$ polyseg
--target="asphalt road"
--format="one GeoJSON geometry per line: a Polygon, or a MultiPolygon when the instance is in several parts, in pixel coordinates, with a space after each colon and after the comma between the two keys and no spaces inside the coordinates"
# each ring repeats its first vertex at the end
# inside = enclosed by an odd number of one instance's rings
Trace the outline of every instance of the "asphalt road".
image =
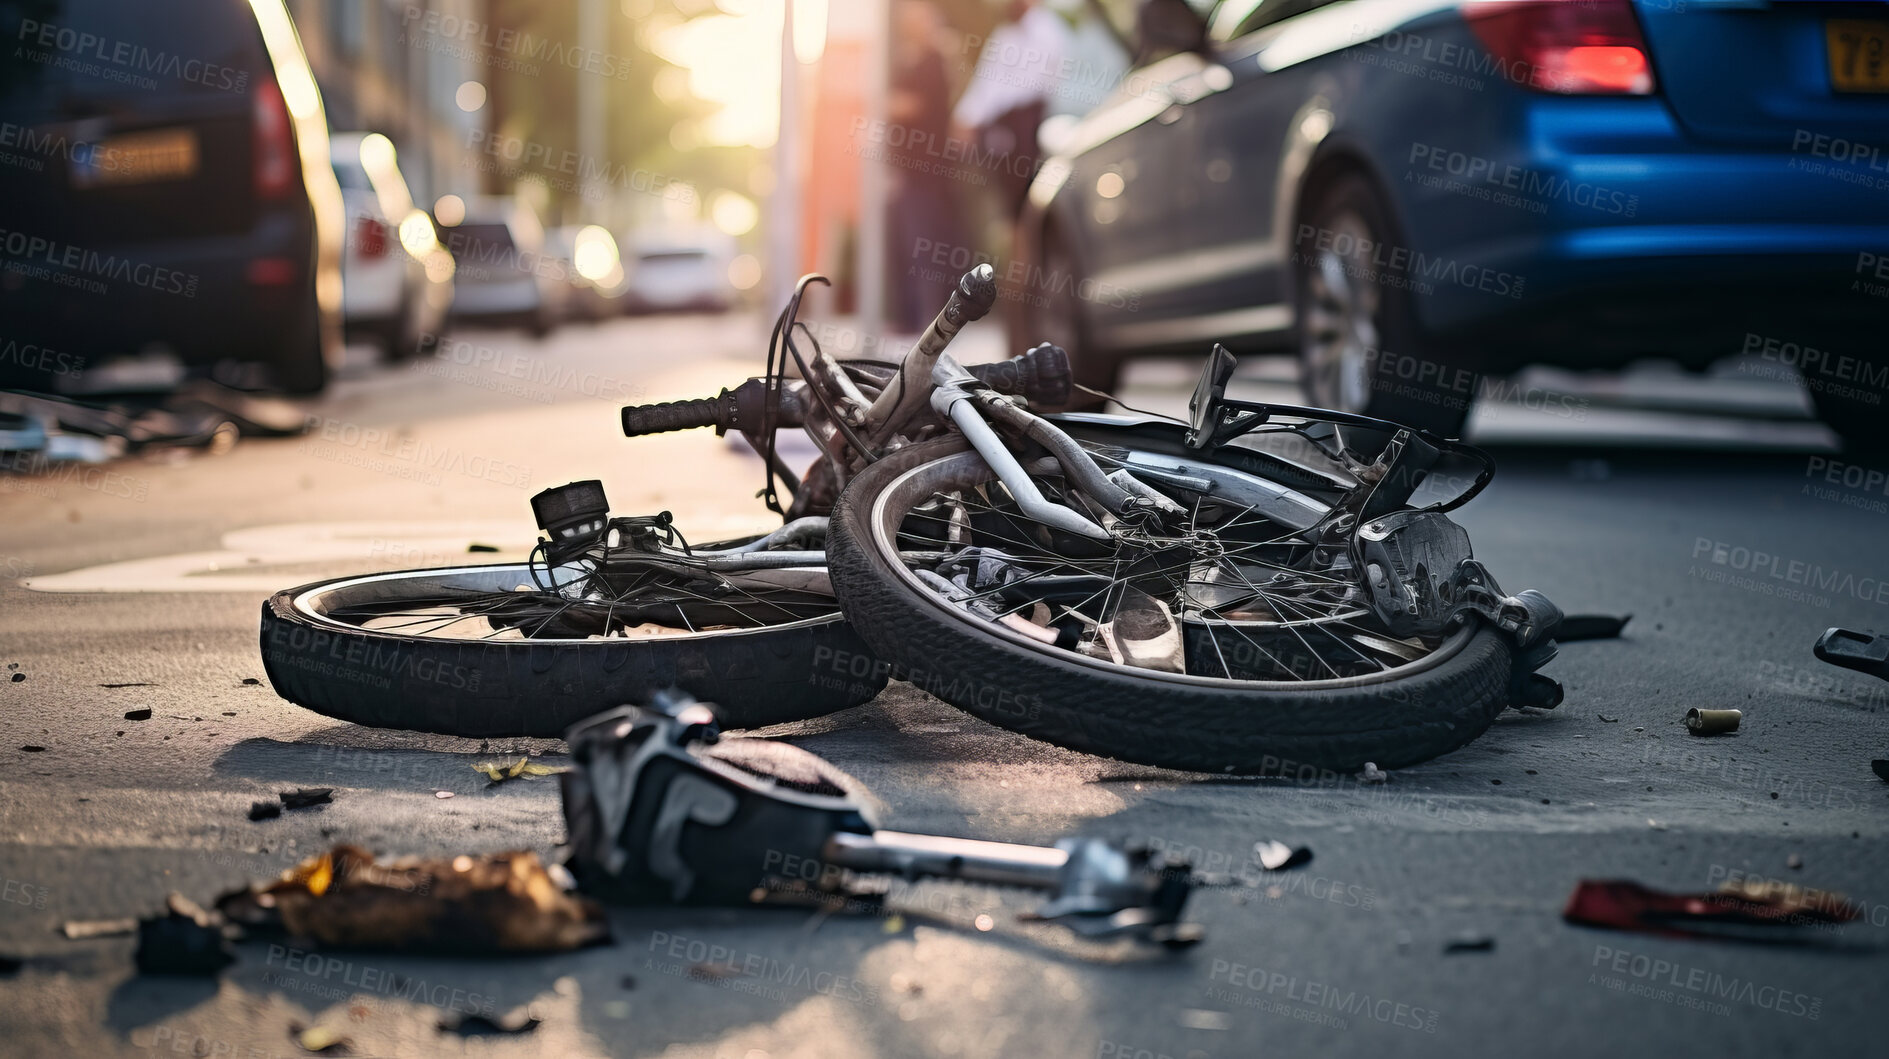
{"type": "MultiPolygon", "coordinates": [[[[26,961],[0,985],[8,1055],[301,1056],[291,1026],[335,1027],[357,1055],[1062,1056],[1863,1054],[1880,1050],[1880,1003],[1889,974],[1888,789],[1869,766],[1889,754],[1888,683],[1820,666],[1809,649],[1824,627],[1885,628],[1889,495],[1826,482],[1827,434],[1787,416],[1798,398],[1733,374],[1714,392],[1743,417],[1680,415],[1700,392],[1653,375],[1587,389],[1547,410],[1524,389],[1475,423],[1501,463],[1496,483],[1460,516],[1504,588],[1538,587],[1570,612],[1632,613],[1624,639],[1567,645],[1548,671],[1568,688],[1559,710],[1508,714],[1471,747],[1370,786],[1345,777],[1247,781],[1162,772],[1079,755],[996,730],[902,684],[849,713],[769,731],[826,756],[874,789],[889,827],[1041,844],[1072,833],[1172,847],[1206,870],[1245,872],[1259,839],[1310,846],[1311,864],[1248,886],[1202,891],[1191,906],[1207,940],[1183,954],[1073,940],[1058,928],[1017,922],[1024,894],[940,885],[900,892],[888,916],[816,917],[793,911],[615,910],[615,945],[537,959],[449,960],[346,953],[328,960],[252,942],[216,981],[139,978],[128,937],[67,941],[61,922],[152,912],[172,889],[201,901],[341,840],[396,854],[551,849],[564,831],[552,778],[488,786],[470,765],[521,751],[560,761],[557,741],[476,741],[352,727],[289,705],[258,680],[257,607],[267,592],[331,573],[454,562],[474,542],[520,551],[533,537],[526,498],[544,485],[599,476],[619,513],[670,508],[703,537],[765,527],[754,460],[706,431],[625,442],[615,425],[620,402],[708,395],[759,368],[759,330],[747,319],[668,318],[566,329],[542,345],[508,333],[460,335],[435,360],[402,369],[359,365],[316,405],[310,435],[0,480],[0,717],[0,953],[26,961]],[[1861,921],[1790,945],[1710,942],[1572,928],[1558,914],[1578,878],[1629,878],[1666,890],[1704,891],[1743,873],[1839,891],[1858,902],[1861,921]],[[512,1038],[465,1039],[438,1026],[462,1010],[536,1015],[537,1029],[512,1038]],[[338,788],[332,805],[252,824],[249,802],[313,784],[338,788]],[[1699,740],[1680,723],[1688,706],[1744,709],[1738,734],[1699,740]],[[708,980],[689,972],[709,954],[763,972],[708,980]],[[1489,939],[1492,949],[1447,953],[1459,938],[1489,939]],[[1623,392],[1663,411],[1619,411],[1623,392]]],[[[1186,367],[1137,367],[1133,398],[1167,409],[1185,402],[1186,367]]],[[[1277,393],[1286,376],[1261,363],[1242,386],[1277,393]]],[[[1537,375],[1534,385],[1568,396],[1579,381],[1537,375]]]]}

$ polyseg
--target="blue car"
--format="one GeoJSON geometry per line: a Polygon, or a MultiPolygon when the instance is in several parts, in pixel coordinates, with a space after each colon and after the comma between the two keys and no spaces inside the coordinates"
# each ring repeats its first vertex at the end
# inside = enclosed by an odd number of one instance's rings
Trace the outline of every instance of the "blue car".
{"type": "Polygon", "coordinates": [[[1297,351],[1308,402],[1458,434],[1484,376],[1542,362],[1601,369],[1653,354],[1698,367],[1739,352],[1780,378],[1800,373],[1823,416],[1850,445],[1882,451],[1889,368],[1889,4],[1763,0],[1223,0],[1200,13],[1178,0],[1154,0],[1141,19],[1174,41],[1176,18],[1194,20],[1183,47],[1134,67],[1111,98],[1064,134],[1030,189],[1018,249],[1043,296],[1020,298],[1022,326],[1075,352],[1079,382],[1106,392],[1130,354],[1209,349],[1297,351]]]}

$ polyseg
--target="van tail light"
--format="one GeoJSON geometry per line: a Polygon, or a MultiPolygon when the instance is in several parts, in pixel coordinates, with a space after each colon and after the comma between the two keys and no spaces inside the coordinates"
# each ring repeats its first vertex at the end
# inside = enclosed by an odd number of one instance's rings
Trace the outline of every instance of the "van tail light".
{"type": "Polygon", "coordinates": [[[368,259],[378,259],[386,254],[389,240],[387,226],[373,217],[363,216],[358,219],[355,231],[355,246],[359,256],[368,259]]]}
{"type": "Polygon", "coordinates": [[[1567,95],[1651,95],[1655,87],[1651,61],[1630,0],[1469,0],[1459,10],[1483,45],[1505,68],[1507,79],[1539,90],[1567,95]]]}
{"type": "Polygon", "coordinates": [[[290,116],[279,87],[271,77],[257,78],[257,88],[252,95],[253,120],[254,182],[256,193],[264,199],[284,198],[295,188],[298,164],[290,116]]]}

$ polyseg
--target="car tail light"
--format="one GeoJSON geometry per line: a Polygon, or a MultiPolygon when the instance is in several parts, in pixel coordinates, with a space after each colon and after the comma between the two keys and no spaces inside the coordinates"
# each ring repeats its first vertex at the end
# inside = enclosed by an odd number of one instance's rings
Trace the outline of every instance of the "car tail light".
{"type": "Polygon", "coordinates": [[[1507,67],[1505,76],[1517,83],[1560,94],[1613,94],[1646,95],[1654,92],[1653,68],[1630,0],[1470,0],[1460,11],[1484,46],[1507,67]]]}
{"type": "Polygon", "coordinates": [[[279,87],[271,77],[258,78],[256,91],[252,95],[253,119],[254,181],[257,194],[264,198],[279,198],[285,196],[295,187],[298,163],[290,116],[279,87]]]}
{"type": "Polygon", "coordinates": [[[357,220],[355,235],[355,246],[360,257],[371,259],[381,258],[388,250],[388,231],[386,225],[372,217],[363,216],[357,220]]]}

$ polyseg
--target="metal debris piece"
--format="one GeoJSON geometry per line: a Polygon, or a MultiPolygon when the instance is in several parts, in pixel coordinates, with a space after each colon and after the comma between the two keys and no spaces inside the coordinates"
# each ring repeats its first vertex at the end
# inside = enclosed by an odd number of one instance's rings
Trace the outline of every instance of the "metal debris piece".
{"type": "Polygon", "coordinates": [[[1770,887],[1729,888],[1706,894],[1675,894],[1653,890],[1631,880],[1580,880],[1562,912],[1563,920],[1587,926],[1679,936],[1709,936],[1748,927],[1768,928],[1843,923],[1857,919],[1858,909],[1850,903],[1806,899],[1804,895],[1815,891],[1790,892],[1790,888],[1770,887]]]}
{"type": "Polygon", "coordinates": [[[1283,871],[1311,862],[1313,855],[1308,847],[1293,847],[1277,841],[1263,840],[1255,844],[1254,853],[1261,866],[1268,871],[1283,871]]]}
{"type": "Polygon", "coordinates": [[[138,929],[138,921],[134,918],[123,918],[92,920],[68,920],[62,926],[62,932],[67,939],[77,940],[131,934],[138,929]]]}
{"type": "Polygon", "coordinates": [[[212,975],[235,960],[221,915],[206,910],[176,893],[168,896],[166,913],[140,920],[137,925],[138,937],[135,960],[140,973],[152,975],[212,975]]]}
{"type": "Polygon", "coordinates": [[[1742,719],[1742,711],[1735,709],[1709,709],[1689,708],[1685,718],[1685,726],[1691,734],[1701,736],[1714,735],[1737,731],[1742,719]]]}
{"type": "Polygon", "coordinates": [[[1097,839],[1064,839],[1051,848],[877,830],[853,780],[817,756],[786,743],[750,738],[722,740],[712,710],[679,692],[662,692],[648,709],[621,707],[578,723],[565,735],[575,765],[560,781],[569,841],[568,862],[584,890],[624,902],[747,906],[785,891],[790,897],[823,896],[843,908],[859,876],[954,879],[1042,891],[1049,899],[1026,919],[1053,920],[1089,936],[1132,934],[1173,947],[1198,942],[1200,929],[1179,919],[1197,879],[1186,864],[1157,851],[1125,848],[1097,839]],[[791,868],[794,864],[819,867],[813,880],[791,868]]]}
{"type": "Polygon", "coordinates": [[[216,905],[232,921],[251,928],[305,938],[322,946],[473,954],[569,950],[608,939],[608,928],[600,905],[569,893],[532,851],[517,851],[442,859],[405,858],[383,863],[361,847],[341,845],[297,864],[269,886],[236,891],[220,897],[216,905]]]}
{"type": "Polygon", "coordinates": [[[471,768],[484,774],[495,784],[519,777],[537,777],[556,774],[568,771],[568,767],[555,767],[529,761],[529,757],[520,757],[517,761],[506,764],[489,762],[474,764],[471,768]]]}
{"type": "Polygon", "coordinates": [[[291,810],[303,809],[318,805],[332,803],[333,788],[305,788],[278,793],[283,808],[291,810]]]}

